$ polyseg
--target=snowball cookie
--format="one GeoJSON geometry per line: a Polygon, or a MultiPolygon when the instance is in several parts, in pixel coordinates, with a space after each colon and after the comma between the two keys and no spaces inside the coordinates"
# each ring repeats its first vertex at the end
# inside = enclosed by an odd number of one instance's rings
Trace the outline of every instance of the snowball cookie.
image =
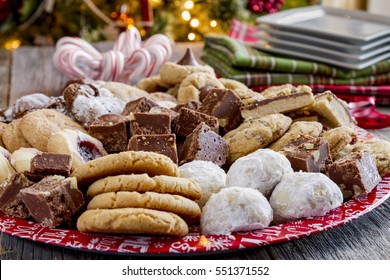
{"type": "Polygon", "coordinates": [[[240,158],[232,164],[227,173],[227,187],[234,186],[252,188],[261,192],[264,196],[269,197],[273,189],[280,181],[284,173],[293,173],[293,170],[289,161],[284,155],[269,149],[258,149],[257,151],[240,158]]]}
{"type": "Polygon", "coordinates": [[[179,171],[180,177],[191,179],[197,182],[202,189],[202,195],[200,199],[196,201],[202,208],[213,193],[216,193],[226,186],[226,174],[224,170],[217,165],[212,162],[208,161],[199,160],[195,160],[184,164],[179,167],[179,171]]]}
{"type": "Polygon", "coordinates": [[[203,234],[229,234],[236,231],[245,231],[249,230],[262,229],[268,226],[272,222],[273,212],[268,200],[258,191],[250,188],[232,187],[222,189],[220,192],[212,195],[203,208],[201,218],[201,230],[203,234]]]}
{"type": "Polygon", "coordinates": [[[339,187],[325,175],[321,173],[315,173],[297,172],[295,173],[283,175],[281,182],[276,186],[270,198],[270,203],[274,213],[274,221],[279,223],[306,217],[321,216],[331,210],[336,208],[342,204],[343,200],[343,196],[339,187]]]}

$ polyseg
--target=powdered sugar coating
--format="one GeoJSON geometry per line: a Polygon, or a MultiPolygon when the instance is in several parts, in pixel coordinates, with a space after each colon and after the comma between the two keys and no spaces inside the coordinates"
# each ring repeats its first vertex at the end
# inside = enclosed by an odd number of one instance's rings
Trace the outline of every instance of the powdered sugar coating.
{"type": "Polygon", "coordinates": [[[195,160],[181,165],[179,168],[180,177],[191,179],[197,182],[202,189],[202,197],[196,201],[202,208],[213,193],[216,193],[226,186],[226,174],[224,170],[217,165],[209,161],[195,160]]]}
{"type": "Polygon", "coordinates": [[[258,191],[250,188],[232,187],[223,189],[216,194],[213,194],[202,209],[201,222],[201,230],[203,234],[229,234],[236,231],[242,231],[260,229],[267,227],[271,223],[273,216],[273,212],[268,200],[258,191]]]}
{"type": "Polygon", "coordinates": [[[343,196],[339,187],[325,175],[321,173],[297,172],[283,175],[281,182],[276,186],[270,198],[270,204],[274,211],[274,222],[284,222],[297,219],[315,216],[321,216],[325,214],[329,211],[336,208],[342,204],[343,200],[343,196]]]}
{"type": "Polygon", "coordinates": [[[265,196],[268,198],[274,188],[280,181],[283,175],[284,174],[294,172],[289,161],[284,155],[269,149],[259,149],[259,150],[240,158],[234,162],[227,172],[227,187],[234,186],[252,188],[261,192],[265,196]]]}
{"type": "MultiPolygon", "coordinates": [[[[110,113],[117,114],[121,114],[125,106],[125,102],[122,101],[117,98],[108,90],[104,88],[99,88],[99,95],[95,96],[88,94],[88,91],[84,90],[85,96],[84,94],[80,94],[74,99],[71,110],[74,116],[78,121],[82,123],[87,127],[101,115],[110,113]]],[[[80,86],[80,91],[87,87],[83,86],[80,86]]]]}

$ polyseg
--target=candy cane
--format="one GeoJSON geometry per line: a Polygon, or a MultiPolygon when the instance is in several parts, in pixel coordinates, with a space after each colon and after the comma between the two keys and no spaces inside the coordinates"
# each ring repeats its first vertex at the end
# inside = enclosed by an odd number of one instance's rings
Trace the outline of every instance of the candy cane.
{"type": "Polygon", "coordinates": [[[88,43],[80,38],[64,37],[57,42],[53,60],[56,67],[67,76],[73,79],[78,78],[88,78],[109,81],[120,81],[132,84],[136,83],[141,79],[157,73],[162,64],[166,62],[172,55],[172,48],[170,40],[165,35],[159,34],[151,36],[148,40],[142,42],[139,32],[136,28],[130,28],[120,34],[114,45],[113,49],[105,53],[101,53],[88,43]]]}

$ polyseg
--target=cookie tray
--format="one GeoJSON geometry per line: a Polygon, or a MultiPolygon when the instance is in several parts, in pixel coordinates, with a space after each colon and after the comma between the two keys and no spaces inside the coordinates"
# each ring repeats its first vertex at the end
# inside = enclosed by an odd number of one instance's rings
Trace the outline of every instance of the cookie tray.
{"type": "MultiPolygon", "coordinates": [[[[274,244],[304,237],[340,226],[363,215],[376,208],[390,196],[390,173],[367,195],[362,195],[345,203],[323,216],[297,220],[287,223],[271,226],[261,230],[238,232],[228,235],[201,235],[199,225],[191,225],[189,235],[180,238],[176,237],[120,235],[82,233],[76,230],[55,228],[48,228],[30,221],[9,217],[0,212],[0,231],[21,238],[71,249],[115,254],[134,255],[162,255],[183,254],[187,255],[223,253],[274,244]]],[[[366,140],[373,139],[372,135],[362,129],[358,129],[359,139],[366,140]]]]}

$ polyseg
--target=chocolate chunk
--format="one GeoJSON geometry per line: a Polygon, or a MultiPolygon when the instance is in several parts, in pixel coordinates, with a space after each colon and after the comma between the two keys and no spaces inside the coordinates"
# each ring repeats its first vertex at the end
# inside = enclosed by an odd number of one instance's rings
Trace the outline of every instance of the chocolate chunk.
{"type": "Polygon", "coordinates": [[[328,142],[320,137],[314,137],[307,135],[301,135],[295,139],[289,141],[280,152],[284,154],[290,162],[292,167],[294,171],[317,172],[325,172],[326,165],[331,159],[329,147],[328,142]]]}
{"type": "Polygon", "coordinates": [[[238,127],[241,121],[241,114],[240,109],[243,104],[238,96],[232,91],[227,89],[212,88],[203,100],[202,107],[199,112],[201,112],[218,118],[219,124],[225,132],[232,130],[238,127]]]}
{"type": "Polygon", "coordinates": [[[366,151],[362,151],[360,152],[355,152],[335,161],[329,166],[328,173],[330,179],[336,183],[340,188],[345,198],[357,197],[361,194],[368,193],[382,180],[370,152],[366,151]]]}
{"type": "Polygon", "coordinates": [[[180,109],[184,107],[195,111],[199,111],[202,105],[202,103],[198,101],[192,100],[189,101],[185,103],[179,104],[175,107],[172,109],[176,111],[176,112],[180,112],[180,109]]]}
{"type": "Polygon", "coordinates": [[[179,116],[179,113],[175,111],[164,107],[158,106],[156,107],[152,107],[149,112],[149,113],[156,114],[169,114],[171,118],[171,131],[175,131],[175,128],[178,116],[179,116]]]}
{"type": "Polygon", "coordinates": [[[200,88],[200,93],[199,98],[202,103],[204,99],[215,87],[208,85],[204,86],[200,88]]]}
{"type": "Polygon", "coordinates": [[[169,114],[163,114],[141,113],[130,113],[130,121],[131,135],[150,134],[171,134],[171,119],[169,114]]]}
{"type": "Polygon", "coordinates": [[[213,131],[202,121],[195,129],[192,133],[188,135],[184,143],[181,154],[181,159],[180,164],[181,164],[195,160],[201,160],[210,161],[220,166],[222,166],[226,161],[228,153],[228,146],[227,142],[223,138],[213,131]]]}
{"type": "Polygon", "coordinates": [[[185,137],[191,133],[199,124],[203,122],[209,126],[211,130],[217,133],[219,129],[219,123],[217,118],[209,115],[185,108],[181,108],[180,111],[176,126],[175,131],[177,135],[185,137]]]}
{"type": "Polygon", "coordinates": [[[64,154],[44,153],[35,155],[31,160],[30,172],[34,174],[39,174],[47,176],[50,175],[54,175],[69,176],[71,167],[71,156],[64,154]]]}
{"type": "Polygon", "coordinates": [[[106,114],[101,116],[91,124],[88,131],[90,135],[102,142],[104,149],[109,153],[115,153],[119,152],[126,151],[130,133],[129,128],[129,122],[127,118],[123,116],[114,114],[106,114]]]}
{"type": "Polygon", "coordinates": [[[199,66],[199,64],[194,56],[193,52],[192,52],[191,48],[187,48],[187,49],[184,55],[181,59],[181,60],[177,62],[177,64],[182,65],[199,66]]]}
{"type": "Polygon", "coordinates": [[[155,134],[153,135],[136,135],[132,136],[129,142],[128,146],[128,150],[141,151],[146,151],[159,153],[167,156],[171,158],[173,162],[177,164],[178,160],[176,144],[176,138],[175,134],[155,134]]]}
{"type": "Polygon", "coordinates": [[[23,219],[27,219],[30,215],[29,211],[24,203],[21,198],[20,194],[20,190],[27,188],[33,184],[33,183],[28,180],[22,173],[15,173],[0,185],[0,207],[1,211],[8,215],[13,217],[17,217],[23,219]]]}
{"type": "Polygon", "coordinates": [[[81,208],[84,202],[82,193],[77,188],[77,182],[75,178],[71,177],[65,178],[61,176],[49,176],[40,181],[40,182],[33,185],[20,191],[21,198],[25,204],[34,220],[43,225],[49,227],[54,227],[58,226],[64,222],[70,223],[73,215],[81,208]]]}
{"type": "Polygon", "coordinates": [[[124,109],[122,113],[122,115],[126,116],[130,114],[130,113],[141,112],[149,112],[152,107],[159,106],[157,103],[150,99],[146,97],[142,97],[142,98],[137,99],[129,102],[126,104],[124,109]]]}

